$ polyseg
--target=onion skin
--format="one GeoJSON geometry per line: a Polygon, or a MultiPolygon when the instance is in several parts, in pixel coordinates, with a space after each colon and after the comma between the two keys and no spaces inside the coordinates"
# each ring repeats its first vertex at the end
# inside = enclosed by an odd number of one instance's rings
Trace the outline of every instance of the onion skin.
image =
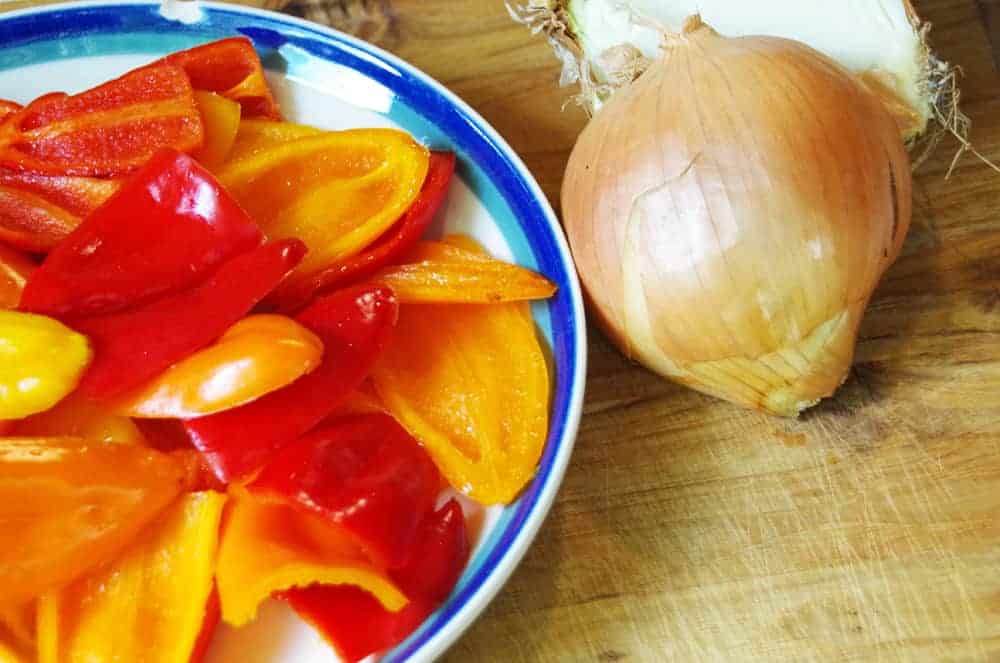
{"type": "Polygon", "coordinates": [[[569,160],[562,190],[564,221],[577,266],[598,322],[626,355],[677,382],[742,405],[790,417],[832,393],[848,374],[862,313],[880,277],[898,255],[911,220],[910,162],[893,118],[874,95],[848,71],[802,43],[771,37],[724,38],[693,17],[680,35],[667,35],[664,55],[629,86],[618,91],[593,118],[579,138],[569,160]]]}

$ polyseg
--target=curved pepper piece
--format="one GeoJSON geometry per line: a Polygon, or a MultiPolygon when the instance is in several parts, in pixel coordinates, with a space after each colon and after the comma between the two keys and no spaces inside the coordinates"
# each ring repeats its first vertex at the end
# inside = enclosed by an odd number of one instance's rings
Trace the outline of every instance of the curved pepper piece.
{"type": "Polygon", "coordinates": [[[94,361],[79,384],[81,395],[96,400],[105,400],[119,395],[146,382],[172,365],[213,342],[247,313],[280,282],[305,254],[306,248],[298,240],[285,240],[265,245],[227,261],[208,279],[194,288],[140,307],[116,313],[70,320],[69,324],[91,337],[95,350],[94,361]]]}
{"type": "Polygon", "coordinates": [[[23,291],[28,279],[37,266],[26,256],[21,254],[14,250],[0,244],[0,309],[15,309],[20,302],[23,291]]]}
{"type": "Polygon", "coordinates": [[[425,517],[433,508],[441,483],[440,474],[423,448],[389,415],[371,414],[346,418],[305,435],[283,449],[248,487],[254,493],[279,498],[321,515],[354,536],[359,545],[381,565],[391,568],[400,567],[410,559],[419,529],[425,517]]]}
{"type": "Polygon", "coordinates": [[[284,285],[269,298],[280,310],[290,311],[300,309],[316,294],[330,291],[346,284],[368,278],[385,265],[395,262],[414,246],[430,225],[445,198],[455,167],[455,154],[450,152],[431,152],[427,174],[418,197],[396,224],[361,253],[342,262],[326,268],[296,283],[284,285]]]}
{"type": "Polygon", "coordinates": [[[105,202],[120,187],[120,180],[83,177],[44,175],[31,173],[0,170],[0,240],[25,250],[35,252],[46,252],[52,249],[75,229],[83,219],[105,202]]]}
{"type": "Polygon", "coordinates": [[[14,113],[22,108],[22,105],[13,101],[0,99],[0,121],[2,121],[14,113]]]}
{"type": "Polygon", "coordinates": [[[241,108],[239,104],[216,93],[196,90],[194,94],[204,125],[204,141],[202,147],[191,155],[207,168],[213,169],[225,162],[234,144],[240,123],[241,108]]]}
{"type": "Polygon", "coordinates": [[[178,362],[150,382],[117,398],[110,406],[116,412],[125,416],[146,418],[192,418],[230,409],[255,400],[287,385],[316,368],[320,363],[323,353],[323,342],[305,327],[287,317],[275,315],[253,315],[242,319],[233,326],[214,344],[178,362]]]}
{"type": "Polygon", "coordinates": [[[50,589],[72,581],[98,564],[112,559],[181,491],[185,477],[179,464],[169,456],[138,446],[89,442],[78,438],[2,438],[0,442],[0,584],[5,602],[15,603],[31,599],[50,589]]]}
{"type": "Polygon", "coordinates": [[[323,130],[310,126],[286,122],[242,118],[239,126],[234,144],[226,160],[221,168],[258,155],[263,152],[274,148],[284,143],[298,139],[323,134],[323,130]]]}
{"type": "Polygon", "coordinates": [[[129,72],[119,78],[73,96],[57,93],[43,96],[6,118],[0,126],[0,165],[16,170],[56,175],[114,176],[128,173],[142,165],[161,147],[172,147],[181,151],[197,149],[203,141],[203,127],[193,96],[193,90],[185,72],[175,65],[162,64],[129,72]]]}
{"type": "Polygon", "coordinates": [[[323,519],[282,504],[264,502],[245,495],[236,499],[223,534],[217,568],[217,583],[221,604],[222,620],[234,626],[246,624],[254,618],[259,605],[271,595],[295,587],[304,587],[314,584],[357,586],[372,594],[388,611],[400,610],[408,600],[384,573],[372,565],[356,544],[323,519]]]}
{"type": "Polygon", "coordinates": [[[230,162],[218,172],[219,180],[259,224],[268,238],[297,237],[306,243],[311,252],[290,279],[295,280],[359,252],[393,225],[417,197],[428,168],[428,151],[408,134],[393,129],[358,129],[324,133],[287,142],[259,152],[253,156],[230,162]]]}
{"type": "Polygon", "coordinates": [[[185,289],[203,278],[207,272],[227,260],[261,245],[262,235],[255,224],[209,173],[190,156],[166,148],[155,155],[123,187],[47,256],[28,282],[20,306],[24,310],[63,317],[107,313],[185,289]]]}
{"type": "Polygon", "coordinates": [[[241,103],[244,118],[261,117],[273,120],[280,120],[281,116],[265,78],[259,57],[250,40],[245,37],[233,37],[212,42],[171,54],[150,66],[166,63],[181,67],[188,75],[194,89],[212,92],[241,103]]]}
{"type": "Polygon", "coordinates": [[[39,663],[74,663],[88,661],[130,661],[146,663],[188,663],[199,639],[212,591],[221,518],[226,498],[222,493],[203,492],[184,495],[169,507],[108,566],[77,580],[69,586],[44,594],[39,603],[39,663]]]}
{"type": "Polygon", "coordinates": [[[542,299],[552,296],[557,287],[541,275],[517,265],[494,259],[482,252],[468,250],[449,243],[447,238],[442,242],[421,242],[406,255],[403,263],[383,269],[374,276],[373,280],[387,284],[396,292],[402,303],[494,303],[542,299]]]}
{"type": "Polygon", "coordinates": [[[141,445],[145,443],[145,438],[137,426],[131,419],[114,414],[104,407],[73,393],[61,401],[52,408],[16,422],[13,430],[15,435],[21,437],[56,437],[66,436],[77,437],[99,442],[141,445]]]}
{"type": "Polygon", "coordinates": [[[0,311],[0,419],[19,419],[51,408],[75,388],[92,357],[89,340],[53,319],[32,314],[10,311],[0,311]]]}
{"type": "Polygon", "coordinates": [[[0,605],[0,663],[8,663],[12,660],[16,663],[26,662],[34,657],[25,654],[36,651],[36,601],[30,601],[20,604],[6,604],[0,605]]]}
{"type": "Polygon", "coordinates": [[[545,443],[548,425],[549,373],[526,303],[507,303],[495,305],[410,305],[401,307],[398,331],[373,373],[374,385],[387,408],[410,433],[424,444],[443,474],[455,488],[484,504],[509,503],[532,477],[545,443]]]}
{"type": "Polygon", "coordinates": [[[388,611],[368,594],[354,587],[342,586],[315,586],[287,591],[284,596],[300,616],[319,630],[347,663],[355,663],[373,653],[387,649],[401,642],[415,630],[451,592],[467,562],[469,554],[469,543],[461,507],[453,498],[436,512],[428,514],[420,532],[418,549],[409,564],[391,575],[410,600],[406,607],[396,613],[388,611]]]}
{"type": "Polygon", "coordinates": [[[185,426],[194,445],[204,454],[221,480],[228,481],[248,475],[268,462],[276,452],[319,424],[362,382],[388,342],[398,313],[398,305],[391,290],[383,286],[363,285],[334,293],[317,301],[295,319],[319,336],[325,346],[321,366],[290,385],[244,406],[216,414],[186,421],[185,426]]]}

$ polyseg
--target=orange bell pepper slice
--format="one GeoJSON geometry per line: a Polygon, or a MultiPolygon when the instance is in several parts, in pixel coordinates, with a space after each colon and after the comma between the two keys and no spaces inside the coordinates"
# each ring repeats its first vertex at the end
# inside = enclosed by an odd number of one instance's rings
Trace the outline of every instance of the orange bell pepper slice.
{"type": "Polygon", "coordinates": [[[320,516],[304,512],[281,502],[270,502],[241,493],[236,499],[224,531],[220,548],[216,578],[221,604],[222,619],[231,625],[240,626],[253,620],[260,604],[274,593],[292,588],[313,585],[352,585],[368,591],[389,611],[400,610],[408,601],[383,570],[376,568],[348,536],[320,516]]]}
{"type": "Polygon", "coordinates": [[[266,150],[272,149],[285,143],[302,138],[323,134],[323,130],[310,126],[286,122],[277,122],[265,120],[243,118],[240,122],[236,138],[225,165],[238,162],[257,155],[266,150]]]}
{"type": "Polygon", "coordinates": [[[130,661],[146,663],[188,663],[199,639],[212,590],[221,518],[226,496],[216,492],[200,492],[183,495],[144,529],[140,537],[130,544],[112,564],[75,581],[71,585],[45,594],[39,601],[38,640],[39,663],[83,663],[87,661],[130,661]]]}
{"type": "Polygon", "coordinates": [[[202,147],[191,154],[202,164],[210,170],[222,164],[226,159],[234,144],[240,124],[241,107],[238,103],[213,92],[195,90],[194,95],[204,126],[204,141],[202,147]]]}
{"type": "Polygon", "coordinates": [[[267,83],[259,57],[250,40],[245,37],[233,37],[205,44],[169,55],[150,66],[167,63],[181,67],[188,75],[194,89],[213,92],[240,103],[244,117],[261,117],[273,120],[280,120],[281,116],[267,83]]]}
{"type": "Polygon", "coordinates": [[[294,280],[358,252],[389,228],[412,203],[419,193],[428,168],[429,151],[404,132],[390,129],[361,129],[323,133],[288,141],[229,162],[217,172],[219,180],[250,214],[270,239],[297,237],[309,246],[309,253],[289,279],[294,280]]]}
{"type": "Polygon", "coordinates": [[[129,72],[119,78],[73,96],[55,92],[41,97],[6,118],[0,126],[0,165],[15,170],[57,175],[113,176],[126,174],[142,165],[160,148],[168,146],[183,152],[199,148],[203,139],[202,121],[194,101],[193,90],[184,70],[168,63],[129,72]]]}
{"type": "Polygon", "coordinates": [[[11,604],[29,600],[48,590],[68,583],[98,564],[112,559],[181,491],[185,478],[183,468],[174,458],[145,447],[89,442],[79,438],[1,438],[0,443],[0,585],[5,603],[11,604]]]}
{"type": "Polygon", "coordinates": [[[424,446],[453,487],[483,504],[510,503],[532,477],[544,446],[548,426],[549,370],[525,302],[493,305],[402,305],[393,343],[389,345],[372,375],[376,390],[390,412],[424,446]]]}
{"type": "Polygon", "coordinates": [[[83,177],[39,175],[35,173],[0,171],[0,240],[28,251],[47,252],[63,239],[120,187],[120,180],[83,177]]]}
{"type": "Polygon", "coordinates": [[[12,249],[0,244],[0,309],[14,309],[18,306],[23,291],[28,278],[36,266],[28,257],[12,249]]]}
{"type": "Polygon", "coordinates": [[[73,393],[48,410],[15,422],[13,434],[20,437],[77,437],[100,442],[145,445],[145,437],[132,419],[114,414],[106,406],[86,399],[77,393],[73,393]]]}
{"type": "Polygon", "coordinates": [[[283,315],[251,315],[236,323],[213,345],[175,364],[150,382],[115,399],[111,406],[119,415],[146,418],[192,418],[226,410],[252,401],[293,382],[319,366],[323,353],[323,343],[314,333],[296,321],[283,315]]]}
{"type": "Polygon", "coordinates": [[[371,279],[390,285],[402,303],[491,303],[543,299],[553,296],[556,286],[541,275],[517,265],[497,260],[480,251],[473,251],[445,242],[421,241],[406,257],[403,263],[385,268],[371,279]]]}
{"type": "Polygon", "coordinates": [[[11,661],[18,663],[28,661],[31,657],[26,654],[36,650],[36,601],[31,601],[20,604],[4,604],[0,601],[0,663],[7,663],[11,661]]]}
{"type": "Polygon", "coordinates": [[[22,108],[22,104],[8,100],[0,99],[0,121],[2,121],[6,118],[22,108]]]}

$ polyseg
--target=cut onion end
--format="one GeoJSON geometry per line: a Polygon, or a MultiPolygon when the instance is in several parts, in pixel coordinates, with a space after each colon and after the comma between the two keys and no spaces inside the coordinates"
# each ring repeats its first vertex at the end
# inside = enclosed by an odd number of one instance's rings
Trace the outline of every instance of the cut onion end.
{"type": "Polygon", "coordinates": [[[564,65],[561,84],[580,83],[579,103],[592,114],[620,87],[631,82],[661,53],[664,31],[684,35],[706,23],[725,36],[767,35],[798,40],[827,55],[860,77],[892,114],[918,165],[945,133],[954,133],[964,140],[968,133],[968,119],[957,109],[956,69],[936,56],[928,46],[929,25],[921,21],[908,0],[875,0],[845,3],[826,0],[762,0],[738,3],[727,0],[634,0],[628,4],[617,0],[511,0],[508,5],[514,18],[546,36],[564,65]]]}

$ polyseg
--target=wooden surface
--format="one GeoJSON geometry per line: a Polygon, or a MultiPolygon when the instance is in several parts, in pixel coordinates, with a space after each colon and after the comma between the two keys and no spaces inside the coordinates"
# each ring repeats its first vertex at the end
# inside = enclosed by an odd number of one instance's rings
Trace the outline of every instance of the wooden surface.
{"type": "MultiPolygon", "coordinates": [[[[679,661],[1000,661],[1000,176],[966,156],[948,182],[942,178],[955,145],[947,142],[916,179],[916,219],[901,260],[890,270],[866,317],[853,373],[838,395],[795,422],[745,412],[660,380],[623,359],[594,331],[585,412],[572,464],[557,502],[531,551],[495,602],[444,659],[448,663],[679,661]]],[[[346,27],[394,51],[440,80],[478,109],[518,150],[555,203],[568,150],[585,119],[573,107],[560,111],[569,94],[556,88],[559,67],[545,44],[509,20],[500,0],[373,0],[290,7],[292,12],[346,27]]],[[[926,0],[915,4],[934,25],[933,42],[943,57],[964,67],[964,109],[974,118],[974,141],[985,154],[1000,162],[1000,87],[982,21],[972,0],[926,0]]]]}
{"type": "MultiPolygon", "coordinates": [[[[624,361],[596,331],[592,332],[588,392],[580,436],[563,489],[533,548],[496,601],[444,659],[448,663],[677,661],[1000,661],[1000,176],[966,156],[948,181],[942,179],[955,145],[947,141],[916,178],[916,217],[902,257],[886,276],[865,319],[853,372],[838,395],[793,422],[747,412],[670,384],[624,361]]],[[[569,150],[585,119],[572,105],[561,111],[571,92],[556,89],[559,67],[545,43],[510,21],[501,0],[323,0],[290,5],[290,12],[347,29],[397,53],[443,82],[481,112],[520,153],[554,203],[569,150]]],[[[975,142],[986,155],[1000,162],[1000,88],[982,19],[973,0],[915,0],[919,12],[934,24],[933,41],[941,55],[965,69],[963,107],[973,117],[975,142]]]]}

